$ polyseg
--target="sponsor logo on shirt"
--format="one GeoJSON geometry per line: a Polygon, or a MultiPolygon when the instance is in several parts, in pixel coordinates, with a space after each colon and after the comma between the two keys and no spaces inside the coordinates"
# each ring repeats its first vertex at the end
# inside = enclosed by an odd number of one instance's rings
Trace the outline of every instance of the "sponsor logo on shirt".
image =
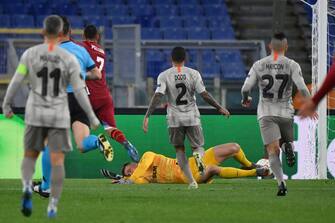
{"type": "Polygon", "coordinates": [[[157,166],[153,166],[153,173],[152,178],[153,176],[153,182],[156,182],[157,180],[157,166]]]}
{"type": "Polygon", "coordinates": [[[175,81],[186,80],[186,74],[176,74],[175,77],[175,81]]]}

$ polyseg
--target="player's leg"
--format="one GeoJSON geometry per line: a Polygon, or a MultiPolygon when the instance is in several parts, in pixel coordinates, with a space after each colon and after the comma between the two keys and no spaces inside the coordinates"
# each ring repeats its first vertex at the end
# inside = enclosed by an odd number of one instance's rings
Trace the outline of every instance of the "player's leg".
{"type": "Polygon", "coordinates": [[[50,151],[48,147],[46,146],[42,154],[42,173],[43,177],[40,189],[43,191],[41,192],[49,190],[50,186],[49,184],[51,175],[51,166],[50,155],[50,151]]]}
{"type": "Polygon", "coordinates": [[[212,165],[208,166],[207,167],[205,173],[200,179],[200,182],[203,183],[207,182],[214,176],[218,176],[222,178],[228,179],[233,178],[249,177],[258,176],[264,176],[268,174],[268,169],[266,168],[260,168],[248,170],[245,170],[232,167],[223,167],[212,165]]]}
{"type": "Polygon", "coordinates": [[[296,162],[294,150],[294,143],[293,145],[294,137],[294,132],[293,123],[294,123],[293,119],[279,118],[278,116],[278,123],[280,127],[281,135],[280,145],[282,150],[286,156],[286,159],[288,166],[292,167],[295,163],[296,162]]]}
{"type": "Polygon", "coordinates": [[[99,144],[98,137],[94,135],[90,135],[90,130],[87,124],[84,123],[80,121],[77,120],[72,123],[72,129],[74,138],[76,145],[80,152],[85,153],[98,148],[99,146],[99,144]]]}
{"type": "Polygon", "coordinates": [[[243,150],[239,144],[235,143],[228,143],[224,144],[218,145],[212,148],[213,152],[214,152],[215,160],[217,160],[218,163],[222,163],[223,162],[227,159],[231,157],[232,157],[242,165],[246,168],[250,168],[252,169],[256,167],[253,163],[248,160],[243,150]]]}
{"type": "Polygon", "coordinates": [[[64,164],[64,153],[59,151],[57,152],[51,151],[50,154],[52,167],[51,176],[51,189],[48,207],[47,212],[49,217],[55,217],[55,216],[57,212],[57,208],[60,197],[62,191],[63,183],[65,175],[64,164]]]}
{"type": "Polygon", "coordinates": [[[111,157],[105,155],[112,155],[111,147],[107,140],[103,136],[104,140],[104,144],[98,137],[94,135],[90,135],[90,130],[89,128],[90,124],[89,120],[86,115],[86,114],[77,101],[73,94],[74,93],[68,93],[68,100],[71,119],[72,128],[76,144],[78,149],[83,153],[85,153],[100,148],[102,152],[104,152],[105,157],[108,161],[111,157]]]}
{"type": "Polygon", "coordinates": [[[268,151],[270,167],[273,172],[274,176],[276,177],[279,189],[277,195],[280,196],[285,196],[287,192],[286,185],[286,184],[283,177],[283,172],[281,163],[279,155],[280,155],[280,150],[279,141],[281,137],[279,125],[276,122],[274,117],[263,117],[263,118],[259,120],[260,128],[263,141],[264,145],[266,145],[267,151],[268,151]]]}
{"type": "Polygon", "coordinates": [[[194,189],[198,188],[198,186],[192,174],[189,164],[188,159],[185,153],[184,141],[185,139],[185,128],[183,127],[170,127],[169,129],[169,133],[170,143],[175,147],[176,151],[176,156],[178,164],[187,179],[189,186],[190,189],[194,189]]]}
{"type": "Polygon", "coordinates": [[[123,145],[126,150],[127,150],[128,154],[134,162],[138,162],[139,161],[139,157],[137,149],[130,143],[122,131],[117,128],[116,125],[115,117],[114,112],[114,107],[113,103],[112,98],[107,98],[102,100],[104,104],[102,106],[100,105],[96,107],[100,107],[94,111],[101,122],[102,122],[106,132],[107,132],[110,137],[122,145],[123,145]]]}
{"type": "Polygon", "coordinates": [[[23,193],[21,207],[21,211],[23,215],[28,217],[31,215],[32,211],[32,203],[31,199],[32,193],[32,177],[35,171],[35,167],[36,159],[38,158],[39,152],[32,150],[26,150],[24,154],[24,157],[22,161],[21,168],[22,177],[23,193]]]}
{"type": "Polygon", "coordinates": [[[113,150],[110,144],[106,138],[103,134],[100,134],[99,137],[95,135],[90,134],[89,124],[88,123],[90,122],[85,123],[84,119],[82,117],[81,119],[82,121],[77,120],[73,122],[72,127],[72,129],[74,137],[77,147],[78,148],[80,152],[84,153],[98,149],[102,152],[104,156],[107,161],[112,161],[114,156],[113,150]]]}
{"type": "Polygon", "coordinates": [[[279,190],[278,191],[277,195],[280,196],[285,196],[287,192],[286,184],[283,177],[283,171],[281,161],[279,155],[280,155],[280,151],[279,140],[277,140],[267,145],[267,150],[269,155],[269,159],[270,167],[273,173],[277,180],[279,190]]]}
{"type": "Polygon", "coordinates": [[[40,127],[35,127],[27,125],[25,128],[24,141],[24,145],[25,149],[24,156],[21,166],[22,181],[23,189],[23,194],[21,206],[21,211],[23,215],[29,217],[32,212],[32,202],[31,198],[32,190],[32,177],[35,171],[35,163],[40,151],[44,148],[44,139],[46,135],[44,128],[40,127]]]}
{"type": "Polygon", "coordinates": [[[204,138],[202,128],[199,124],[199,126],[191,126],[185,127],[186,134],[192,148],[193,152],[193,157],[195,158],[196,164],[200,173],[200,175],[203,175],[205,171],[206,167],[204,162],[203,161],[203,157],[205,152],[203,147],[204,143],[204,138]]]}
{"type": "Polygon", "coordinates": [[[70,152],[72,148],[71,146],[70,131],[69,129],[59,129],[53,128],[55,129],[49,129],[48,134],[49,143],[50,151],[50,158],[52,167],[51,170],[51,189],[48,207],[47,212],[49,217],[56,217],[58,203],[62,192],[64,177],[65,179],[65,172],[64,163],[65,153],[70,152]]]}

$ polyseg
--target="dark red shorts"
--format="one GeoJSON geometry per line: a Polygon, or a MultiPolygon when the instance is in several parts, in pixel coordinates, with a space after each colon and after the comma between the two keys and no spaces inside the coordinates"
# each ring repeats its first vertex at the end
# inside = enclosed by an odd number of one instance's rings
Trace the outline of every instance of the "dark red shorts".
{"type": "Polygon", "coordinates": [[[100,98],[91,98],[90,96],[90,101],[94,111],[97,117],[101,122],[104,125],[105,129],[109,127],[116,127],[114,108],[113,100],[111,96],[106,96],[108,97],[100,98]]]}

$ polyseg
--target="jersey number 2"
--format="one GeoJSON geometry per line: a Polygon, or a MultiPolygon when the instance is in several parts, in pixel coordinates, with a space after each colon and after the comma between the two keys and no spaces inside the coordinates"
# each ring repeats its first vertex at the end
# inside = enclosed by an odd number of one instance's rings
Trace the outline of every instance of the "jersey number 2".
{"type": "Polygon", "coordinates": [[[47,67],[43,67],[38,73],[37,71],[37,77],[42,78],[42,96],[46,96],[47,94],[48,78],[49,78],[48,76],[50,76],[50,78],[54,78],[54,95],[56,98],[59,94],[59,87],[61,72],[62,71],[58,68],[55,69],[48,75],[48,69],[47,67]]]}
{"type": "MultiPolygon", "coordinates": [[[[272,76],[267,74],[267,75],[262,76],[262,80],[268,80],[268,84],[264,87],[263,92],[263,97],[266,98],[274,98],[274,94],[269,92],[268,91],[272,88],[274,84],[274,80],[272,76]]],[[[278,99],[282,99],[284,90],[285,90],[287,84],[289,79],[289,75],[285,74],[277,74],[276,76],[275,74],[275,79],[278,80],[282,80],[281,84],[278,90],[278,99]]]]}
{"type": "Polygon", "coordinates": [[[181,100],[182,98],[186,93],[187,89],[184,83],[179,83],[175,85],[177,89],[181,88],[181,92],[179,94],[176,99],[176,105],[185,105],[189,102],[186,100],[181,100]]]}

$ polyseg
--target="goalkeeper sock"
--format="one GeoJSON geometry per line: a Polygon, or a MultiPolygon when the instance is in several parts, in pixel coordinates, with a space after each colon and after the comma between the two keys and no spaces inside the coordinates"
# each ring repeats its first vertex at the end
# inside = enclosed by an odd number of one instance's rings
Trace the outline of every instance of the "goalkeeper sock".
{"type": "Polygon", "coordinates": [[[256,169],[248,170],[244,170],[231,167],[218,167],[220,168],[219,175],[220,177],[225,178],[232,178],[245,177],[256,176],[256,169]]]}
{"type": "Polygon", "coordinates": [[[238,152],[234,155],[235,160],[236,160],[240,163],[245,167],[251,167],[252,165],[252,164],[246,157],[241,147],[238,152]]]}
{"type": "Polygon", "coordinates": [[[116,128],[112,128],[110,131],[110,137],[116,141],[121,144],[125,144],[123,143],[127,142],[127,140],[124,134],[123,133],[123,132],[116,128]]]}
{"type": "Polygon", "coordinates": [[[205,151],[203,147],[199,147],[195,149],[194,148],[193,153],[199,153],[201,157],[203,157],[205,152],[205,151]]]}
{"type": "Polygon", "coordinates": [[[82,145],[83,147],[83,152],[85,153],[95,149],[99,148],[99,146],[98,137],[94,135],[90,135],[83,139],[82,145]]]}
{"type": "Polygon", "coordinates": [[[47,190],[50,188],[51,172],[51,166],[50,155],[49,148],[47,147],[45,147],[42,156],[42,173],[43,177],[41,187],[42,190],[47,190]]]}
{"type": "Polygon", "coordinates": [[[24,192],[27,191],[31,192],[32,190],[32,177],[34,173],[36,160],[35,158],[28,157],[24,157],[24,158],[22,161],[21,168],[22,178],[23,190],[24,192]]]}
{"type": "Polygon", "coordinates": [[[273,173],[277,180],[279,186],[282,183],[280,182],[284,182],[283,176],[283,172],[281,162],[278,155],[276,154],[269,154],[269,159],[270,167],[273,173]]]}
{"type": "Polygon", "coordinates": [[[184,151],[182,150],[177,150],[176,153],[177,160],[178,164],[183,172],[187,179],[189,184],[195,182],[195,180],[192,174],[191,170],[189,166],[188,160],[184,151]]]}
{"type": "Polygon", "coordinates": [[[51,182],[51,190],[49,204],[50,206],[52,201],[54,203],[53,205],[57,206],[57,203],[60,197],[62,191],[63,183],[65,175],[64,165],[57,165],[52,167],[51,182]]]}

